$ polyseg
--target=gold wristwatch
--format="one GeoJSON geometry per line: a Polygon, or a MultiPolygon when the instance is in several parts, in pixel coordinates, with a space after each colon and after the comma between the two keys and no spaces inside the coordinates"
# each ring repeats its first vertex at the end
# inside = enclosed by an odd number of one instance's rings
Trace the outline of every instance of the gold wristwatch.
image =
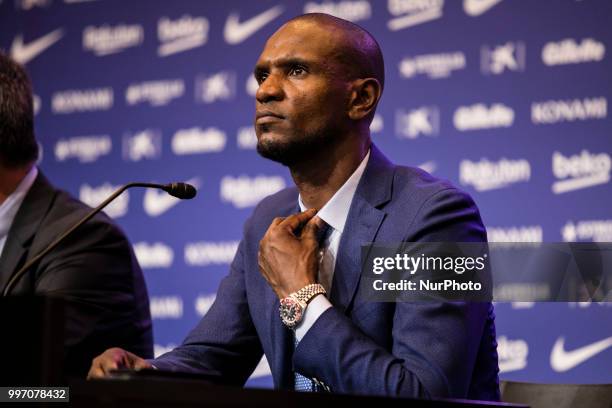
{"type": "Polygon", "coordinates": [[[280,300],[280,306],[279,308],[281,321],[289,328],[293,328],[301,322],[306,308],[309,302],[316,296],[320,294],[326,294],[324,287],[320,284],[310,284],[280,300]]]}

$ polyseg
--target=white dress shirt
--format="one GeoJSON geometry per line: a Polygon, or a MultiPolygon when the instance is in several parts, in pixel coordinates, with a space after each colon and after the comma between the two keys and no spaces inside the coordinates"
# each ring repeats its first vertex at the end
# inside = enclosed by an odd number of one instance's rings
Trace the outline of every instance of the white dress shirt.
{"type": "Polygon", "coordinates": [[[7,236],[13,221],[27,193],[31,187],[38,174],[37,166],[33,166],[31,170],[26,175],[19,184],[13,193],[10,194],[2,204],[0,204],[0,255],[1,255],[6,242],[7,236]]]}
{"type": "MultiPolygon", "coordinates": [[[[370,150],[355,171],[325,205],[318,211],[317,216],[329,225],[329,231],[321,249],[321,260],[318,273],[318,282],[322,284],[329,295],[331,292],[331,288],[337,255],[340,241],[353,198],[370,156],[370,150]]],[[[309,302],[302,320],[295,330],[296,339],[299,342],[324,311],[333,306],[324,295],[319,295],[309,302]]],[[[298,200],[301,211],[307,210],[299,195],[298,200]]]]}

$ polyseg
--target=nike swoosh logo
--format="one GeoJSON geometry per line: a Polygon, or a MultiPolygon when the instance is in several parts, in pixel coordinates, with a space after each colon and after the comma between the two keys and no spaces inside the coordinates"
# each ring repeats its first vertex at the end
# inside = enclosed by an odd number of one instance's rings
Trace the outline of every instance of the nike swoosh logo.
{"type": "MultiPolygon", "coordinates": [[[[152,217],[156,217],[161,215],[176,205],[182,200],[170,195],[164,191],[156,189],[147,189],[144,196],[143,207],[147,214],[152,217]]],[[[194,178],[187,181],[188,184],[192,184],[197,188],[199,188],[199,179],[194,178]]]]}
{"type": "Polygon", "coordinates": [[[10,53],[14,60],[21,64],[25,64],[32,60],[58,41],[63,37],[63,29],[57,29],[25,45],[23,41],[23,35],[19,35],[15,37],[12,44],[10,53]]]}
{"type": "Polygon", "coordinates": [[[242,42],[276,18],[283,12],[283,7],[278,5],[259,14],[243,22],[239,22],[239,14],[234,12],[228,16],[224,29],[224,36],[226,43],[234,45],[242,42]]]}
{"type": "Polygon", "coordinates": [[[564,347],[564,337],[558,338],[553,347],[550,358],[551,367],[557,372],[564,372],[569,370],[589,359],[602,352],[612,346],[612,336],[607,338],[573,350],[571,351],[566,351],[564,347]]]}
{"type": "Polygon", "coordinates": [[[484,13],[502,1],[503,0],[464,0],[463,6],[466,13],[470,16],[475,17],[480,15],[484,13]]]}

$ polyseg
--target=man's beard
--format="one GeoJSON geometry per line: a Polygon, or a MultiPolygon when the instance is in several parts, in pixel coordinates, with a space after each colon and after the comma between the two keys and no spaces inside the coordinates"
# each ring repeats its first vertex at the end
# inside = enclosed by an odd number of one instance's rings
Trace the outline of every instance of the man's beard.
{"type": "Polygon", "coordinates": [[[257,152],[263,157],[282,164],[288,167],[292,167],[306,160],[312,159],[325,149],[329,148],[333,143],[333,137],[330,133],[324,132],[313,134],[308,135],[288,141],[268,140],[259,140],[257,144],[257,152]]]}

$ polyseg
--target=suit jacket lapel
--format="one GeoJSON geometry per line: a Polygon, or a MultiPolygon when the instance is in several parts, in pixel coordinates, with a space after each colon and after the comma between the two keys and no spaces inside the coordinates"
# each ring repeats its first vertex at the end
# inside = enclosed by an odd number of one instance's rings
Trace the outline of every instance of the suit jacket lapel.
{"type": "Polygon", "coordinates": [[[55,197],[55,191],[39,170],[39,173],[23,201],[20,208],[17,213],[9,231],[5,245],[0,258],[0,291],[3,291],[6,284],[11,277],[24,263],[27,257],[35,254],[28,254],[32,242],[42,220],[47,212],[55,197]]]}
{"type": "Polygon", "coordinates": [[[380,207],[391,199],[394,167],[374,145],[372,145],[369,161],[355,193],[349,212],[340,243],[334,273],[330,299],[332,304],[345,312],[349,309],[356,292],[362,269],[361,246],[374,241],[379,228],[386,214],[380,207]]]}

